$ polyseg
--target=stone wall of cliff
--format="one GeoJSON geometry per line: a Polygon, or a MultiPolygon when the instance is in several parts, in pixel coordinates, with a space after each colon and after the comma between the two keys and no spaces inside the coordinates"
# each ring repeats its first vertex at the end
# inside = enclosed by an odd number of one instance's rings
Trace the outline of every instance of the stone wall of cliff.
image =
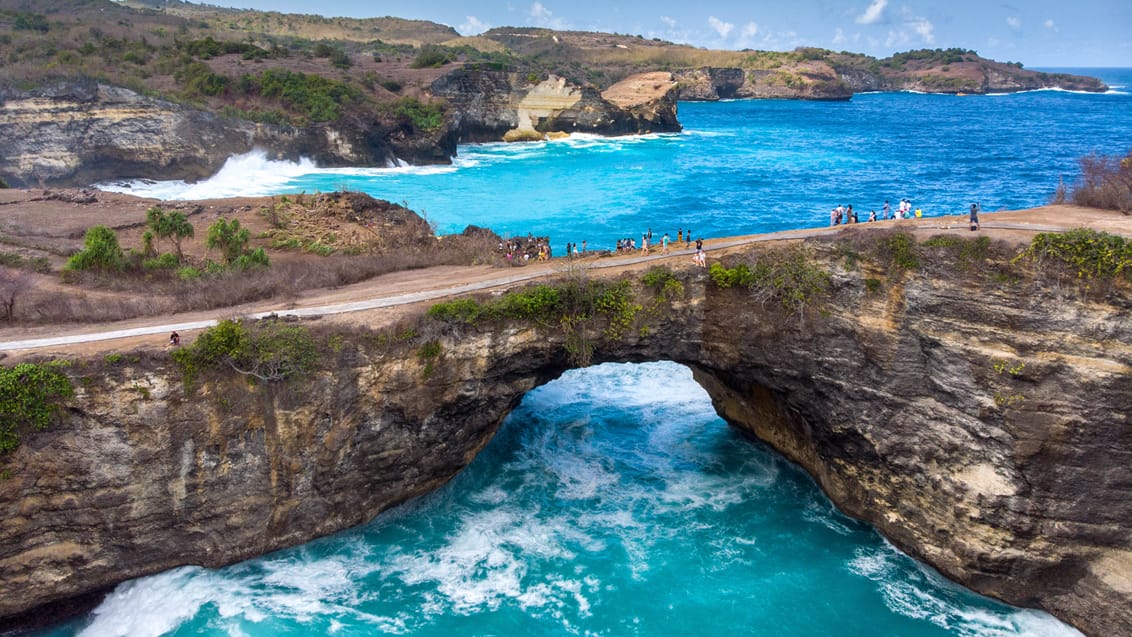
{"type": "Polygon", "coordinates": [[[398,159],[419,163],[447,162],[455,152],[455,131],[447,127],[432,133],[408,132],[381,122],[350,118],[302,127],[266,125],[230,118],[90,80],[74,80],[26,91],[0,86],[0,174],[14,187],[46,185],[83,186],[109,179],[138,178],[199,180],[215,173],[229,157],[261,147],[271,158],[295,160],[304,156],[324,165],[386,165],[398,159]]]}
{"type": "MultiPolygon", "coordinates": [[[[1132,487],[1126,470],[1132,460],[1132,429],[1126,419],[1132,399],[1132,331],[1126,319],[1132,301],[1125,290],[1085,301],[1068,288],[934,269],[932,275],[846,262],[839,250],[819,248],[813,256],[833,277],[828,297],[808,313],[791,312],[740,289],[717,287],[701,269],[678,273],[684,290],[672,301],[655,304],[656,293],[637,282],[641,305],[651,308],[613,338],[597,324],[586,334],[594,362],[673,360],[689,365],[726,420],[762,438],[806,468],[840,508],[873,524],[897,545],[972,588],[1014,603],[1045,608],[1095,635],[1128,634],[1132,628],[1132,487]]],[[[0,614],[11,615],[48,602],[184,563],[217,566],[346,528],[445,482],[470,461],[525,392],[571,367],[580,342],[559,330],[501,321],[477,326],[431,325],[436,348],[425,358],[420,342],[344,333],[320,370],[299,382],[251,385],[236,373],[215,373],[186,388],[176,367],[160,353],[111,365],[79,360],[71,368],[78,389],[65,424],[31,434],[5,464],[11,475],[0,484],[0,614]]]]}
{"type": "Polygon", "coordinates": [[[485,142],[509,139],[538,139],[553,133],[586,133],[608,135],[623,135],[656,132],[675,132],[681,130],[676,114],[676,84],[669,73],[650,73],[631,76],[600,93],[593,87],[575,85],[560,77],[553,76],[538,82],[529,82],[530,78],[511,72],[465,69],[454,71],[434,81],[429,89],[432,94],[443,99],[452,107],[460,142],[485,142]]]}

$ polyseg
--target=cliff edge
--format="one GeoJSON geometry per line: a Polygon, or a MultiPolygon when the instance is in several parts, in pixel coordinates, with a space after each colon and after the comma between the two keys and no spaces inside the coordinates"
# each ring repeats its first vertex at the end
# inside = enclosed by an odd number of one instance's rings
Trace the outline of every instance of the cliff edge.
{"type": "Polygon", "coordinates": [[[183,564],[219,566],[365,522],[385,508],[435,488],[468,464],[526,392],[575,366],[607,361],[673,360],[688,365],[727,421],[763,439],[807,469],[840,508],[874,525],[900,547],[977,591],[1020,605],[1044,608],[1095,636],[1132,632],[1132,500],[1127,476],[1132,440],[1126,416],[1132,403],[1132,332],[1126,319],[1132,299],[1125,281],[1087,290],[1066,277],[1019,263],[1015,250],[953,234],[909,248],[905,234],[851,232],[830,241],[734,251],[709,272],[696,268],[631,273],[581,288],[559,288],[602,292],[603,312],[588,316],[569,305],[517,303],[499,311],[488,296],[383,330],[309,327],[320,352],[316,367],[292,381],[256,382],[226,366],[189,371],[162,352],[141,351],[119,357],[75,360],[63,369],[76,386],[62,422],[43,432],[26,432],[24,443],[5,460],[8,476],[0,484],[0,613],[9,617],[47,603],[183,564]],[[791,272],[783,288],[758,283],[759,263],[791,272]]]}

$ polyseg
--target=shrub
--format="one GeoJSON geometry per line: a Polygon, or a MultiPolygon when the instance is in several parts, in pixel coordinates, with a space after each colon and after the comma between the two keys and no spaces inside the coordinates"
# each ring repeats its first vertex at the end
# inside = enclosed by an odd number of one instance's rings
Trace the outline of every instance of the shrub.
{"type": "Polygon", "coordinates": [[[180,262],[176,255],[169,253],[164,253],[154,258],[145,259],[142,264],[143,269],[148,270],[171,270],[177,268],[180,262]]]}
{"type": "Polygon", "coordinates": [[[1080,160],[1082,175],[1080,180],[1073,189],[1071,197],[1073,202],[1078,205],[1105,209],[1118,210],[1125,213],[1132,211],[1132,150],[1125,157],[1121,158],[1091,155],[1080,160]]]}
{"type": "Polygon", "coordinates": [[[776,299],[784,309],[800,313],[804,312],[807,306],[822,299],[827,295],[831,278],[829,273],[814,262],[806,250],[800,247],[779,252],[770,252],[760,256],[758,260],[751,264],[741,263],[733,267],[725,267],[719,262],[713,263],[709,271],[709,276],[716,285],[722,288],[738,287],[747,288],[760,303],[776,299]]]}
{"type": "Polygon", "coordinates": [[[1122,237],[1089,229],[1080,228],[1061,233],[1040,233],[1034,237],[1029,247],[1015,259],[1027,259],[1040,263],[1052,261],[1070,269],[1081,279],[1113,279],[1121,275],[1128,277],[1132,271],[1132,243],[1122,237]]]}
{"type": "Polygon", "coordinates": [[[220,217],[216,222],[209,227],[205,246],[210,249],[216,248],[221,251],[225,264],[230,265],[243,255],[250,237],[250,230],[241,227],[238,219],[228,220],[220,217]]]}
{"type": "Polygon", "coordinates": [[[50,29],[50,25],[44,15],[24,12],[18,12],[15,16],[12,26],[14,30],[23,30],[36,31],[42,33],[47,33],[50,29]]]}
{"type": "Polygon", "coordinates": [[[261,247],[246,252],[235,259],[232,263],[232,267],[241,270],[248,270],[253,268],[269,266],[269,259],[264,249],[261,247]]]}
{"type": "Polygon", "coordinates": [[[342,111],[342,106],[356,101],[359,97],[358,90],[346,83],[319,76],[283,70],[268,70],[258,76],[244,76],[240,83],[241,89],[247,94],[256,94],[269,99],[277,99],[289,108],[313,122],[332,121],[338,119],[342,111]]]}
{"type": "Polygon", "coordinates": [[[88,229],[84,241],[84,249],[70,258],[66,265],[66,270],[88,270],[121,271],[125,264],[125,259],[114,231],[102,224],[88,229]]]}
{"type": "Polygon", "coordinates": [[[194,267],[187,267],[180,267],[176,272],[178,278],[184,281],[188,281],[200,278],[202,276],[202,272],[198,269],[194,267]]]}
{"type": "Polygon", "coordinates": [[[429,308],[426,314],[429,318],[448,323],[475,324],[485,313],[485,307],[473,299],[457,299],[452,301],[436,304],[429,308]]]}
{"type": "Polygon", "coordinates": [[[411,68],[438,68],[452,61],[453,57],[450,51],[446,48],[441,46],[427,44],[422,46],[419,52],[411,64],[411,68]]]}
{"type": "Polygon", "coordinates": [[[394,102],[392,106],[393,112],[397,117],[419,130],[432,131],[439,129],[443,125],[444,117],[444,108],[434,103],[425,104],[412,97],[404,97],[394,102]]]}
{"type": "Polygon", "coordinates": [[[870,239],[875,239],[871,247],[873,254],[889,272],[898,273],[903,271],[919,269],[920,263],[917,251],[917,243],[914,237],[908,232],[899,231],[899,232],[880,234],[870,239]]]}
{"type": "Polygon", "coordinates": [[[945,250],[953,254],[956,260],[956,266],[961,270],[966,271],[971,269],[987,258],[990,250],[990,238],[984,235],[971,239],[967,239],[953,235],[936,235],[924,241],[921,246],[925,248],[937,248],[945,250]]]}
{"type": "Polygon", "coordinates": [[[11,367],[0,368],[0,453],[10,452],[18,447],[20,440],[19,428],[28,426],[44,429],[63,412],[65,400],[73,396],[74,392],[70,379],[59,371],[59,364],[44,365],[28,363],[21,363],[11,367]]]}
{"type": "Polygon", "coordinates": [[[1,176],[0,177],[0,189],[7,189],[10,187],[7,181],[1,176]]]}
{"type": "Polygon", "coordinates": [[[187,383],[191,383],[200,371],[210,368],[229,368],[241,374],[266,382],[281,381],[311,371],[318,359],[318,348],[314,338],[305,327],[274,319],[266,319],[251,323],[228,319],[205,331],[190,346],[176,349],[172,355],[181,367],[187,383]]]}

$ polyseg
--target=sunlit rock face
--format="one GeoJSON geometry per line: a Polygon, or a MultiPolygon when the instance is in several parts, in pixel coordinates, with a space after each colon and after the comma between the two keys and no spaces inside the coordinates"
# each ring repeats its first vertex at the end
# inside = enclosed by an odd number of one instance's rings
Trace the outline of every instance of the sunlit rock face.
{"type": "Polygon", "coordinates": [[[176,365],[158,351],[116,365],[71,365],[77,391],[65,423],[27,436],[5,463],[11,475],[0,483],[0,611],[6,616],[181,564],[221,565],[301,542],[367,521],[380,511],[440,486],[471,461],[526,392],[577,365],[577,351],[587,351],[589,362],[673,360],[690,366],[722,416],[804,466],[842,510],[872,523],[895,544],[972,588],[1014,603],[1045,608],[1094,635],[1127,634],[1132,626],[1132,482],[1132,432],[1126,416],[1132,403],[1132,337],[1126,317],[1130,300],[1121,292],[1091,302],[1038,281],[1031,287],[921,272],[896,273],[849,267],[831,250],[814,257],[833,277],[829,298],[802,314],[759,299],[745,289],[718,288],[701,269],[677,271],[683,292],[666,301],[633,278],[640,309],[631,327],[612,334],[601,324],[567,335],[558,324],[511,322],[432,326],[425,336],[385,339],[346,331],[326,353],[321,370],[297,381],[249,384],[245,376],[221,370],[186,386],[176,365]]]}

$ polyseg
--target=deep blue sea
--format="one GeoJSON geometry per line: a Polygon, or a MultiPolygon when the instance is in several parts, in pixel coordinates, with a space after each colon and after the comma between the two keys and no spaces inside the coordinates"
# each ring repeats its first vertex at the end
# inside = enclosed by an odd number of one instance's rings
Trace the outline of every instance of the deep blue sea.
{"type": "MultiPolygon", "coordinates": [[[[473,464],[440,491],[393,510],[354,530],[219,570],[186,567],[121,585],[93,614],[42,634],[121,635],[670,635],[1054,637],[1079,633],[1039,611],[1014,608],[970,593],[896,550],[874,530],[839,513],[806,475],[763,445],[746,439],[722,423],[687,369],[671,362],[639,365],[606,365],[575,371],[531,392],[473,464]]],[[[1052,91],[996,96],[942,96],[900,93],[858,95],[848,103],[749,101],[679,104],[684,133],[616,139],[580,138],[543,144],[463,146],[454,166],[336,170],[266,161],[261,154],[235,158],[214,179],[198,184],[133,184],[130,191],[172,199],[356,189],[424,211],[443,233],[476,223],[510,235],[548,234],[560,250],[568,240],[605,248],[621,237],[691,228],[697,237],[723,236],[829,224],[829,208],[852,203],[861,214],[907,197],[928,215],[960,214],[974,201],[985,210],[1026,208],[1046,203],[1060,180],[1076,180],[1078,158],[1093,152],[1122,156],[1132,148],[1132,70],[1093,69],[1115,89],[1103,96],[1052,91]]]]}

